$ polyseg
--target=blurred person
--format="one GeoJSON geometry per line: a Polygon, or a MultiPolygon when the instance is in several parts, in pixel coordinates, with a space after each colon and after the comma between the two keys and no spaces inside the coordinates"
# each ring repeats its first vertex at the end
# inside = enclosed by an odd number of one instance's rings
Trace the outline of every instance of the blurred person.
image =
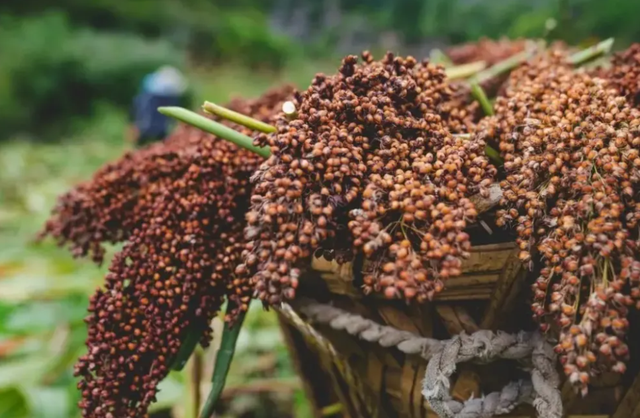
{"type": "Polygon", "coordinates": [[[168,134],[172,123],[172,119],[158,112],[158,107],[165,106],[173,106],[190,107],[190,98],[187,81],[182,73],[174,67],[168,66],[163,66],[143,79],[140,92],[136,95],[131,106],[130,115],[129,140],[137,147],[142,147],[154,142],[163,140],[168,134]]]}

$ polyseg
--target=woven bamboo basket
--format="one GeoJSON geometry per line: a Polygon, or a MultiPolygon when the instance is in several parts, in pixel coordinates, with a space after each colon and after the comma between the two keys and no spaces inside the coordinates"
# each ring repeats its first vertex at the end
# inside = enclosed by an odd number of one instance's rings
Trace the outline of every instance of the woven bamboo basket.
{"type": "MultiPolygon", "coordinates": [[[[473,246],[471,257],[463,262],[463,275],[446,281],[445,288],[433,301],[420,304],[389,300],[373,295],[365,296],[360,289],[361,260],[342,265],[322,258],[315,258],[301,283],[295,303],[277,310],[287,345],[317,417],[323,416],[323,408],[336,403],[341,403],[340,414],[345,417],[433,417],[444,416],[472,418],[498,415],[509,417],[544,417],[565,416],[573,418],[640,418],[640,341],[636,318],[631,318],[629,345],[632,357],[626,375],[603,374],[594,380],[586,397],[576,394],[558,366],[550,346],[544,349],[552,370],[544,383],[552,387],[562,410],[561,415],[545,412],[545,405],[534,408],[535,402],[515,402],[507,410],[499,408],[492,413],[487,405],[489,393],[503,390],[509,383],[529,380],[536,384],[536,378],[527,371],[531,364],[514,359],[494,358],[459,362],[448,380],[449,405],[458,406],[443,414],[432,400],[424,398],[425,370],[437,359],[424,353],[425,348],[408,348],[413,342],[462,341],[475,337],[536,335],[535,326],[530,320],[528,270],[518,261],[514,238],[493,225],[493,209],[499,197],[499,190],[493,189],[490,200],[480,203],[481,221],[469,228],[473,246]],[[475,399],[462,411],[459,406],[470,399],[475,399]],[[384,329],[395,334],[380,337],[384,329]]],[[[456,362],[445,357],[437,358],[445,369],[456,362]]]]}

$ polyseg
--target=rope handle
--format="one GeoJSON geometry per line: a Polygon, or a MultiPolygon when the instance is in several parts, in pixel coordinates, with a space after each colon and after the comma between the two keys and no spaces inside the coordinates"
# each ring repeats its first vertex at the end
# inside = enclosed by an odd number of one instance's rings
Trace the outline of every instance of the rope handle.
{"type": "Polygon", "coordinates": [[[407,354],[418,354],[428,362],[423,383],[422,394],[440,418],[485,418],[509,413],[519,405],[525,403],[532,404],[536,410],[538,418],[562,418],[563,409],[559,387],[560,380],[554,365],[556,361],[553,347],[538,333],[520,332],[514,335],[499,331],[480,330],[472,334],[460,334],[448,340],[439,340],[423,337],[410,332],[383,325],[327,304],[322,304],[310,299],[299,299],[295,303],[298,310],[310,321],[325,324],[336,330],[344,330],[349,334],[384,347],[394,347],[407,354]],[[463,402],[455,401],[450,394],[450,379],[459,363],[470,361],[482,363],[491,362],[501,358],[516,360],[530,359],[532,366],[530,379],[510,383],[497,392],[463,402]]]}

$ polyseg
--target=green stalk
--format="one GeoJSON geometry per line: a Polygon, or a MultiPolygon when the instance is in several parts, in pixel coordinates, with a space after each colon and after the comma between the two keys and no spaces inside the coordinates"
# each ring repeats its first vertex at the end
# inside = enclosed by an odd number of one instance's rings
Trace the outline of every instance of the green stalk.
{"type": "Polygon", "coordinates": [[[267,159],[271,155],[269,147],[260,147],[253,145],[252,138],[196,113],[180,107],[159,107],[158,111],[163,114],[174,118],[224,139],[255,153],[267,159]]]}
{"type": "Polygon", "coordinates": [[[580,68],[587,70],[591,70],[599,68],[605,69],[610,69],[611,65],[612,65],[610,56],[602,56],[592,60],[580,66],[580,68]]]}
{"type": "Polygon", "coordinates": [[[343,405],[340,403],[336,403],[327,406],[321,409],[320,414],[324,417],[335,415],[343,411],[343,405]]]}
{"type": "Polygon", "coordinates": [[[461,79],[467,78],[476,74],[486,68],[486,61],[477,61],[474,62],[453,67],[450,67],[445,70],[446,75],[450,80],[461,79]]]}
{"type": "MultiPolygon", "coordinates": [[[[242,311],[239,316],[235,324],[231,328],[225,321],[220,348],[217,353],[212,378],[212,386],[199,418],[210,418],[219,399],[223,391],[230,365],[234,355],[237,341],[247,311],[242,311]]],[[[229,314],[237,307],[234,302],[228,301],[227,314],[229,314]]]]}
{"type": "Polygon", "coordinates": [[[493,161],[496,164],[500,166],[504,163],[503,159],[501,157],[499,152],[490,146],[489,145],[485,145],[485,153],[489,159],[493,161]]]}
{"type": "Polygon", "coordinates": [[[204,332],[205,328],[200,324],[196,323],[188,327],[187,334],[171,366],[172,370],[181,371],[184,367],[196,348],[204,332]]]}
{"type": "Polygon", "coordinates": [[[445,67],[448,67],[453,66],[453,63],[449,57],[441,50],[437,48],[436,48],[432,50],[431,50],[430,54],[429,61],[434,64],[439,64],[445,67]]]}
{"type": "MultiPolygon", "coordinates": [[[[486,94],[480,85],[483,82],[510,71],[529,59],[541,46],[537,44],[530,44],[521,52],[511,56],[478,73],[469,80],[469,84],[472,96],[479,102],[484,113],[490,116],[495,114],[493,107],[486,94]]],[[[493,161],[496,165],[502,165],[503,161],[499,152],[487,144],[485,147],[485,153],[489,159],[493,161]]]]}
{"type": "Polygon", "coordinates": [[[196,350],[192,358],[191,366],[188,371],[188,383],[186,386],[186,395],[187,399],[185,407],[185,417],[192,418],[198,418],[201,404],[201,394],[200,387],[202,379],[203,359],[202,360],[203,355],[200,350],[196,350]]]}
{"type": "MultiPolygon", "coordinates": [[[[251,138],[232,129],[189,110],[178,107],[161,107],[157,110],[163,114],[169,116],[226,140],[255,153],[267,159],[271,154],[268,147],[260,147],[254,146],[251,138]]],[[[178,367],[174,370],[180,370],[184,365],[197,344],[197,340],[191,349],[189,345],[181,348],[173,367],[178,367]]],[[[471,87],[474,95],[474,84],[484,98],[484,101],[477,97],[486,114],[493,114],[493,110],[484,93],[484,92],[476,82],[472,82],[471,87]]],[[[487,146],[486,155],[497,164],[503,164],[498,152],[489,146],[487,146]]],[[[288,114],[295,115],[295,106],[290,102],[286,102],[283,106],[283,111],[288,114]]],[[[190,337],[193,338],[190,333],[184,343],[192,344],[190,337]]]]}
{"type": "Polygon", "coordinates": [[[249,128],[255,130],[265,133],[272,133],[276,131],[276,127],[273,126],[245,115],[226,108],[211,102],[205,101],[202,107],[203,110],[209,114],[216,115],[224,119],[231,121],[249,128]]]}
{"type": "Polygon", "coordinates": [[[472,81],[470,84],[471,92],[472,96],[479,102],[483,110],[486,115],[491,116],[495,114],[493,108],[486,95],[484,91],[477,81],[472,81]]]}
{"type": "Polygon", "coordinates": [[[489,79],[493,78],[511,70],[527,60],[535,53],[535,47],[529,47],[523,51],[505,59],[484,70],[477,74],[476,79],[479,84],[489,79]]]}
{"type": "MultiPolygon", "coordinates": [[[[476,81],[472,81],[470,84],[472,96],[479,102],[481,107],[486,115],[491,116],[495,114],[493,107],[489,101],[484,91],[480,85],[476,81]]],[[[501,157],[499,152],[487,144],[485,147],[485,153],[489,159],[493,161],[496,165],[502,165],[503,161],[501,157]]]]}
{"type": "Polygon", "coordinates": [[[569,57],[568,61],[573,65],[578,66],[587,62],[601,55],[607,54],[611,49],[614,42],[614,38],[609,38],[603,41],[602,41],[597,44],[575,53],[569,57]]]}

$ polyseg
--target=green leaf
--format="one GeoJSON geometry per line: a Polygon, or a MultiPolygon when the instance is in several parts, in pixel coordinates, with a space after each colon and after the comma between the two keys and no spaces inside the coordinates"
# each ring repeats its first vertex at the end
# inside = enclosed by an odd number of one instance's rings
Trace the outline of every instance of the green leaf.
{"type": "Polygon", "coordinates": [[[39,303],[31,303],[18,306],[13,312],[7,313],[4,320],[3,329],[7,332],[21,335],[25,335],[49,331],[62,323],[76,323],[80,324],[86,314],[86,300],[73,300],[69,297],[59,301],[43,301],[39,303]]]}
{"type": "Polygon", "coordinates": [[[70,394],[64,387],[29,387],[25,392],[31,407],[31,416],[35,418],[55,418],[68,417],[72,415],[72,410],[74,407],[70,394]]]}
{"type": "Polygon", "coordinates": [[[0,417],[15,418],[33,418],[31,413],[30,415],[28,400],[17,386],[4,389],[0,389],[0,417]]]}
{"type": "MultiPolygon", "coordinates": [[[[247,312],[242,311],[232,328],[225,321],[222,337],[221,344],[217,354],[212,379],[212,387],[203,408],[200,418],[209,418],[213,413],[215,407],[223,391],[227,376],[235,351],[236,343],[247,312]]],[[[236,307],[234,303],[229,302],[227,308],[227,313],[231,313],[236,307]]]]}
{"type": "Polygon", "coordinates": [[[172,367],[173,370],[178,371],[182,370],[186,364],[196,348],[204,332],[205,328],[201,323],[194,323],[188,328],[186,337],[185,338],[176,357],[173,362],[172,367]]]}

